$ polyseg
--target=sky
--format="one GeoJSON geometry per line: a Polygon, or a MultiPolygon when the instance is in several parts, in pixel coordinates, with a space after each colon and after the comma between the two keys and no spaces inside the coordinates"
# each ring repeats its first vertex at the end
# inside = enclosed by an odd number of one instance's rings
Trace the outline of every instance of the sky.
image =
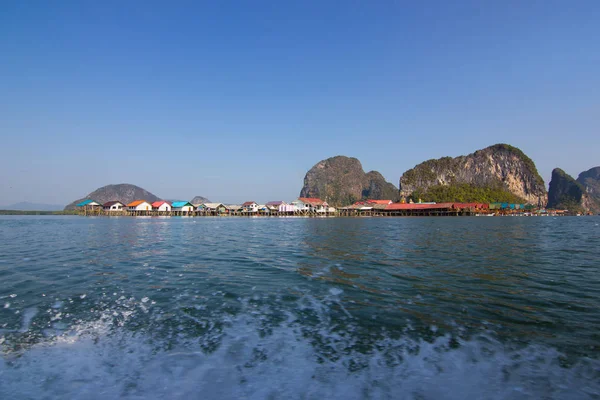
{"type": "Polygon", "coordinates": [[[573,176],[600,163],[600,1],[379,1],[85,1],[38,2],[5,0],[0,5],[0,205],[26,201],[64,205],[108,184],[133,183],[167,199],[190,199],[198,194],[220,202],[291,200],[298,196],[306,172],[320,160],[340,154],[358,158],[366,171],[377,170],[396,186],[402,173],[427,159],[468,154],[498,142],[517,146],[533,159],[547,184],[553,168],[560,167],[573,176]]]}

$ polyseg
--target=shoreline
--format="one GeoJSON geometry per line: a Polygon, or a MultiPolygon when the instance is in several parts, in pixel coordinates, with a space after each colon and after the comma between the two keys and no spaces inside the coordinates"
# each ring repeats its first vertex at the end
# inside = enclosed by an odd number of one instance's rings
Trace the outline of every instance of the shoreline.
{"type": "Polygon", "coordinates": [[[31,210],[0,210],[0,215],[79,215],[77,211],[64,210],[60,211],[53,211],[31,210]]]}
{"type": "Polygon", "coordinates": [[[90,217],[149,218],[169,218],[173,217],[192,218],[204,217],[223,218],[386,218],[409,217],[566,217],[589,216],[597,216],[595,215],[570,215],[549,213],[539,214],[498,214],[500,215],[473,213],[456,213],[440,215],[441,214],[398,214],[384,213],[373,215],[361,215],[359,214],[351,215],[335,213],[323,214],[270,215],[260,214],[240,214],[236,215],[222,214],[209,215],[197,213],[189,213],[186,215],[171,215],[152,213],[145,214],[121,213],[90,213],[86,214],[78,212],[68,211],[57,212],[47,211],[26,211],[0,210],[0,216],[75,216],[90,217]]]}

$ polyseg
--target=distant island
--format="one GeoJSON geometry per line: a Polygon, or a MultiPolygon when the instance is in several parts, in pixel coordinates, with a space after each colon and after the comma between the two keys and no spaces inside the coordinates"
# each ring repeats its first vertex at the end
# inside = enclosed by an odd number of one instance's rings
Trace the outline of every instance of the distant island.
{"type": "Polygon", "coordinates": [[[144,199],[150,202],[160,200],[159,197],[142,188],[135,185],[123,183],[124,184],[113,184],[104,186],[95,190],[84,197],[73,201],[64,208],[66,210],[75,210],[77,204],[87,199],[93,199],[101,203],[117,200],[126,203],[132,202],[137,199],[144,199]]]}
{"type": "Polygon", "coordinates": [[[387,182],[381,174],[376,171],[364,172],[362,165],[358,159],[344,156],[337,156],[318,162],[305,174],[304,184],[300,192],[300,197],[317,198],[325,199],[329,204],[337,207],[352,204],[357,201],[369,199],[389,199],[393,201],[399,201],[398,189],[391,183],[387,182]]]}
{"type": "MultiPolygon", "coordinates": [[[[406,171],[400,175],[398,187],[388,181],[377,171],[365,172],[359,159],[340,155],[319,161],[305,175],[299,198],[319,201],[331,208],[344,208],[375,200],[384,201],[376,207],[382,209],[385,202],[405,204],[417,203],[502,204],[528,205],[540,209],[548,208],[567,210],[574,213],[600,213],[600,166],[583,172],[575,179],[559,168],[554,169],[548,191],[532,159],[516,147],[503,143],[490,146],[468,155],[427,160],[406,171]]],[[[153,204],[176,203],[180,200],[166,200],[136,185],[124,183],[106,185],[69,204],[60,213],[61,206],[24,202],[2,207],[1,214],[44,213],[50,215],[76,212],[83,201],[91,201],[99,207],[111,202],[110,209],[128,209],[127,205],[137,201],[146,201],[151,209],[153,204]]],[[[227,205],[220,203],[212,203],[205,196],[196,196],[188,203],[195,208],[207,204],[225,209],[243,209],[243,205],[227,205]]],[[[271,202],[271,212],[273,204],[293,204],[280,200],[271,202]]]]}
{"type": "Polygon", "coordinates": [[[581,173],[577,181],[570,178],[580,189],[580,193],[567,189],[556,181],[564,178],[564,174],[553,174],[553,180],[550,184],[550,198],[543,179],[538,172],[534,162],[522,150],[508,144],[499,143],[485,148],[465,156],[447,157],[425,161],[406,171],[400,177],[398,190],[375,171],[365,174],[358,159],[341,156],[336,156],[319,162],[307,172],[300,195],[309,195],[326,199],[337,206],[346,206],[354,202],[375,199],[388,199],[406,202],[426,202],[445,203],[449,202],[468,203],[497,203],[530,204],[541,210],[546,207],[569,209],[577,213],[600,213],[600,166],[581,173]],[[396,196],[391,194],[394,190],[398,191],[396,196]]]}
{"type": "Polygon", "coordinates": [[[543,179],[539,174],[533,161],[518,148],[505,144],[497,144],[467,155],[454,158],[448,157],[426,161],[405,172],[401,177],[399,186],[401,197],[421,198],[425,201],[505,202],[518,203],[528,203],[541,207],[545,206],[547,199],[547,192],[543,179]]]}

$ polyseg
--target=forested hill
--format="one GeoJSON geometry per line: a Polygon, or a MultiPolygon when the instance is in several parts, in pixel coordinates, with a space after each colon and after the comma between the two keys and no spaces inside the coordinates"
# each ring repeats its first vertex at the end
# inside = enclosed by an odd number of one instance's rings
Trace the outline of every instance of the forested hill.
{"type": "Polygon", "coordinates": [[[547,191],[543,180],[539,174],[533,161],[518,148],[505,144],[496,144],[468,155],[456,157],[446,157],[426,161],[405,172],[401,177],[399,183],[400,195],[404,197],[420,198],[424,201],[509,202],[530,203],[536,205],[545,206],[547,199],[547,191]]]}

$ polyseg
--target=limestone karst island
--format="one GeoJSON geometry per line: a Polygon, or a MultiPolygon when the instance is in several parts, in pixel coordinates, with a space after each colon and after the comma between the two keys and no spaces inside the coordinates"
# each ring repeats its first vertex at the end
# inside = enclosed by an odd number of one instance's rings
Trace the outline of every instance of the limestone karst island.
{"type": "Polygon", "coordinates": [[[558,168],[554,169],[548,191],[533,161],[518,148],[505,144],[497,144],[467,155],[454,158],[446,157],[424,161],[401,175],[398,187],[388,181],[377,171],[364,172],[359,159],[342,156],[337,156],[318,162],[305,175],[303,186],[297,199],[273,200],[261,205],[252,200],[239,204],[226,204],[198,196],[190,200],[165,200],[135,185],[127,184],[109,185],[98,189],[83,198],[74,201],[64,208],[85,215],[173,216],[461,216],[485,216],[588,215],[600,213],[600,166],[581,173],[576,180],[558,168]]]}

